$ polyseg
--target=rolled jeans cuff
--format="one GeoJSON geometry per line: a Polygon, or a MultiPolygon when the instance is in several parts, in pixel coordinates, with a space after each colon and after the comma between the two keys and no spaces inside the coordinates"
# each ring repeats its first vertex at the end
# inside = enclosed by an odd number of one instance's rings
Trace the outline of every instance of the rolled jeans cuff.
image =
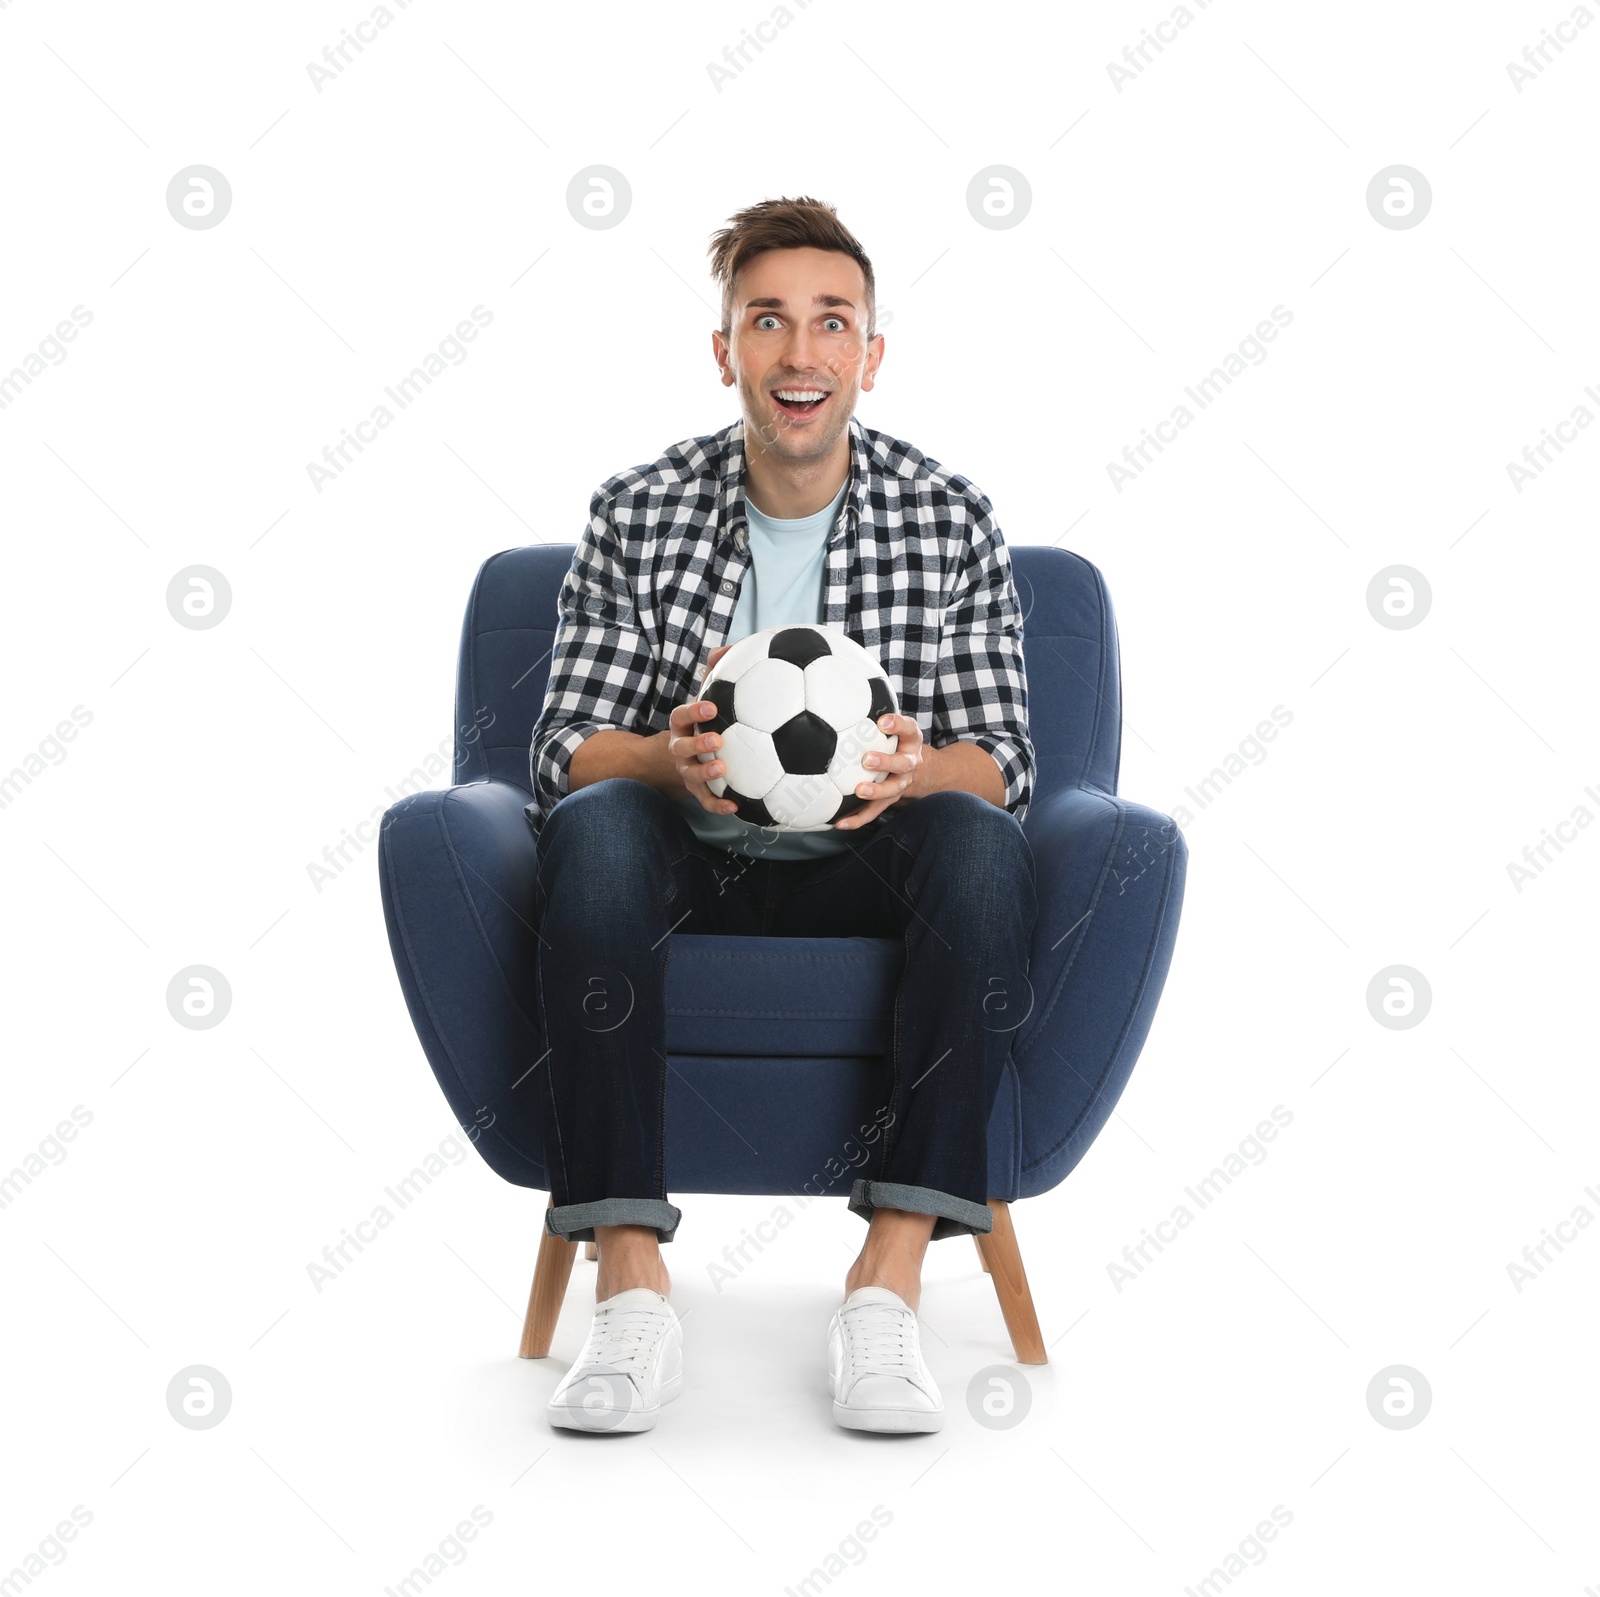
{"type": "Polygon", "coordinates": [[[545,1210],[547,1232],[570,1242],[595,1242],[595,1226],[633,1224],[655,1227],[660,1243],[672,1241],[681,1217],[681,1209],[662,1199],[610,1198],[587,1203],[550,1207],[545,1210]]]}
{"type": "Polygon", "coordinates": [[[859,1179],[853,1185],[848,1204],[849,1210],[869,1220],[875,1208],[880,1207],[937,1216],[930,1240],[965,1234],[988,1234],[993,1228],[993,1215],[988,1206],[931,1189],[916,1186],[859,1179]]]}

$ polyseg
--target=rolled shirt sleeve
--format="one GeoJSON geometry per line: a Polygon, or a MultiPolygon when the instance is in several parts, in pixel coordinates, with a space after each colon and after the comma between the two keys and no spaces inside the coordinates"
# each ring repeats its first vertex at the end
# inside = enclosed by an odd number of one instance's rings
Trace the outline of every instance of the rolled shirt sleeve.
{"type": "Polygon", "coordinates": [[[558,619],[544,704],[533,730],[530,749],[530,779],[535,802],[528,810],[536,832],[569,789],[570,763],[578,746],[596,731],[611,728],[635,731],[656,673],[656,654],[640,623],[609,499],[598,492],[591,501],[591,516],[558,595],[558,619]]]}
{"type": "Polygon", "coordinates": [[[1026,678],[1022,650],[1023,622],[1008,551],[986,496],[979,495],[975,504],[979,514],[970,531],[967,554],[944,612],[937,671],[931,742],[936,747],[957,739],[974,742],[993,756],[1005,782],[1004,808],[1020,822],[1026,814],[1036,776],[1036,754],[1028,731],[1026,678]]]}

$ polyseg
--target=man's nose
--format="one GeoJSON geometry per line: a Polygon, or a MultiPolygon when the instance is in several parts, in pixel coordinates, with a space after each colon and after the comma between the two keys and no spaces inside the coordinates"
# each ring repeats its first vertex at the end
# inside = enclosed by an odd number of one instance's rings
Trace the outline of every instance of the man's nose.
{"type": "Polygon", "coordinates": [[[819,359],[819,347],[811,329],[802,325],[792,329],[783,351],[786,367],[792,371],[808,373],[820,370],[819,359]]]}

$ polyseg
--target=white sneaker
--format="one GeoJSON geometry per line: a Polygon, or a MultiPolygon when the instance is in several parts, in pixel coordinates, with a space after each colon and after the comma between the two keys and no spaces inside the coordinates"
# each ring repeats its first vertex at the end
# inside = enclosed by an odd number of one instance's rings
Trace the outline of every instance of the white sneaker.
{"type": "Polygon", "coordinates": [[[661,1404],[677,1397],[682,1389],[682,1337],[680,1321],[665,1296],[649,1288],[626,1290],[598,1304],[587,1343],[549,1400],[547,1411],[552,1426],[592,1432],[639,1432],[654,1428],[661,1404]]]}
{"type": "Polygon", "coordinates": [[[932,1432],[942,1429],[944,1413],[940,1392],[921,1354],[917,1316],[901,1297],[885,1288],[865,1287],[853,1291],[833,1317],[829,1329],[829,1361],[834,1417],[843,1428],[880,1432],[932,1432]]]}

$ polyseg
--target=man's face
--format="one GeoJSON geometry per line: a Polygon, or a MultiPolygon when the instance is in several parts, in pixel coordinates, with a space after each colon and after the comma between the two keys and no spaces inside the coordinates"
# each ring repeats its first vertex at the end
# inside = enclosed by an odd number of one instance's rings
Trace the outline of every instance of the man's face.
{"type": "Polygon", "coordinates": [[[882,335],[866,340],[865,278],[858,263],[845,253],[807,248],[763,252],[742,269],[735,286],[729,338],[713,332],[713,348],[725,386],[738,386],[749,446],[792,462],[826,459],[847,427],[860,391],[872,389],[883,351],[882,335]],[[807,402],[805,394],[823,396],[807,402]]]}

